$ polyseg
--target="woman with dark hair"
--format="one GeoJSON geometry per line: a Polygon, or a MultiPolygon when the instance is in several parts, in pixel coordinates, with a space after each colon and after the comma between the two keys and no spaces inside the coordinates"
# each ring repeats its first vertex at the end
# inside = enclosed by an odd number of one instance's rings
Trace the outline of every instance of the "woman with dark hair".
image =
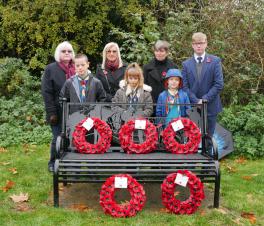
{"type": "Polygon", "coordinates": [[[97,78],[102,82],[104,89],[106,92],[106,102],[111,102],[111,101],[119,87],[119,83],[124,77],[124,75],[126,67],[123,63],[122,59],[121,58],[119,47],[117,43],[111,42],[105,45],[103,52],[103,59],[102,64],[97,66],[96,75],[97,78]]]}
{"type": "Polygon", "coordinates": [[[54,57],[56,62],[49,64],[46,68],[43,75],[41,85],[41,90],[44,101],[46,114],[46,121],[50,124],[52,132],[53,137],[52,138],[50,150],[50,159],[48,165],[48,170],[52,172],[54,170],[54,166],[56,149],[56,141],[57,137],[61,132],[61,110],[59,102],[59,95],[62,88],[66,80],[75,74],[75,70],[73,60],[75,56],[72,45],[69,42],[65,41],[58,45],[55,51],[54,57]]]}
{"type": "Polygon", "coordinates": [[[169,59],[168,60],[169,50],[169,43],[166,41],[159,40],[155,43],[154,48],[154,57],[148,64],[144,65],[143,69],[144,77],[145,84],[146,84],[152,87],[152,91],[151,93],[153,100],[154,103],[156,103],[159,95],[165,88],[163,84],[163,80],[166,75],[166,73],[169,69],[173,68],[177,68],[176,64],[169,59]]]}

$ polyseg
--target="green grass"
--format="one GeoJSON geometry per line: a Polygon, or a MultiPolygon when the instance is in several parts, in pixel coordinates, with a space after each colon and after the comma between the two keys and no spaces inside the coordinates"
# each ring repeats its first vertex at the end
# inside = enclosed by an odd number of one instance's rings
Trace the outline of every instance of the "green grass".
{"type": "MultiPolygon", "coordinates": [[[[47,171],[48,151],[48,146],[20,146],[11,148],[4,152],[0,151],[0,188],[4,187],[7,180],[15,181],[15,186],[6,192],[0,191],[0,225],[17,225],[22,226],[35,225],[54,225],[58,226],[63,225],[75,226],[82,225],[185,225],[251,225],[249,220],[241,217],[241,212],[249,212],[254,213],[256,217],[256,221],[255,225],[264,225],[264,160],[249,161],[241,162],[234,159],[227,159],[221,162],[221,192],[220,207],[218,210],[204,207],[200,208],[196,213],[190,216],[182,216],[145,208],[139,213],[135,217],[123,219],[116,219],[103,214],[102,211],[95,209],[83,212],[64,208],[54,208],[50,200],[52,189],[52,175],[47,171]],[[21,193],[28,193],[30,197],[28,203],[30,210],[22,212],[17,210],[15,205],[8,196],[21,193]],[[16,168],[18,173],[14,174],[8,169],[16,168]]],[[[212,185],[206,186],[210,188],[212,185]]]]}

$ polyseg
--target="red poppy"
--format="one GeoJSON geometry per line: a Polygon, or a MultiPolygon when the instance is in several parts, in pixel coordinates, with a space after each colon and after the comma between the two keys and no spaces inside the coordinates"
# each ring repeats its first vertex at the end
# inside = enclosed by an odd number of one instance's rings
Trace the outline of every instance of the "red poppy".
{"type": "Polygon", "coordinates": [[[166,71],[164,71],[161,73],[164,78],[166,75],[166,71]]]}
{"type": "Polygon", "coordinates": [[[120,145],[124,151],[125,151],[129,154],[134,153],[139,154],[143,154],[151,152],[156,149],[156,147],[158,139],[158,134],[155,125],[150,122],[150,121],[146,120],[146,127],[144,131],[145,133],[146,138],[144,142],[139,144],[137,144],[133,142],[133,138],[132,136],[135,129],[135,119],[130,119],[132,120],[127,121],[121,128],[119,132],[119,137],[120,145]]]}
{"type": "Polygon", "coordinates": [[[107,73],[107,70],[103,70],[104,75],[107,75],[108,71],[107,73]]]}
{"type": "Polygon", "coordinates": [[[194,213],[201,204],[201,202],[205,197],[204,193],[203,184],[197,176],[191,172],[187,170],[178,170],[177,173],[173,173],[168,175],[164,180],[161,186],[162,192],[162,202],[165,207],[172,212],[176,214],[190,214],[194,213]],[[174,182],[177,175],[178,174],[182,174],[188,177],[187,187],[188,186],[190,190],[190,195],[188,199],[184,201],[177,200],[174,195],[175,187],[176,187],[176,183],[174,182]],[[195,189],[194,190],[193,184],[197,184],[197,188],[195,189]],[[171,181],[173,181],[173,184],[171,184],[171,181]]]}
{"type": "Polygon", "coordinates": [[[97,130],[100,136],[97,143],[96,144],[92,144],[86,141],[86,140],[85,136],[87,132],[86,128],[82,126],[83,124],[87,119],[88,118],[86,118],[81,121],[75,126],[75,129],[72,135],[73,139],[73,143],[79,153],[91,154],[95,154],[104,153],[108,150],[111,144],[112,138],[112,131],[107,123],[98,118],[91,118],[93,121],[93,126],[95,130],[97,130]]]}
{"type": "Polygon", "coordinates": [[[201,135],[200,130],[194,122],[187,118],[183,118],[179,117],[171,121],[167,127],[164,130],[162,134],[163,140],[164,145],[165,143],[165,148],[169,151],[175,154],[188,154],[195,153],[198,151],[198,147],[200,143],[201,139],[201,135]],[[180,120],[184,126],[183,131],[184,129],[185,136],[189,138],[188,139],[187,143],[183,144],[177,142],[175,139],[176,132],[173,130],[172,123],[176,122],[176,121],[180,120]]]}
{"type": "Polygon", "coordinates": [[[103,185],[100,194],[100,204],[103,208],[104,212],[107,214],[109,214],[114,217],[129,217],[134,216],[138,213],[137,212],[141,211],[146,201],[146,197],[145,192],[142,185],[137,182],[138,181],[128,174],[119,174],[109,177],[103,185]],[[124,203],[126,204],[117,204],[115,200],[114,199],[114,194],[117,189],[120,189],[114,187],[115,181],[115,177],[126,177],[127,179],[127,188],[130,193],[131,197],[131,201],[124,203]]]}
{"type": "Polygon", "coordinates": [[[206,61],[208,63],[212,62],[212,60],[209,56],[206,61]]]}

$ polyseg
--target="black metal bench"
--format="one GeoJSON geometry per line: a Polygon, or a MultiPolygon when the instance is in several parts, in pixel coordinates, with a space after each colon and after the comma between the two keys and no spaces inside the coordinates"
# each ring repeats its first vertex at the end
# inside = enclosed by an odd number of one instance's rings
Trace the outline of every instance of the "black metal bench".
{"type": "MultiPolygon", "coordinates": [[[[200,106],[201,112],[201,116],[199,120],[196,115],[194,119],[199,125],[202,131],[202,143],[198,153],[185,155],[186,154],[173,154],[165,151],[162,143],[159,144],[157,150],[151,153],[138,155],[134,154],[125,154],[118,144],[111,146],[109,150],[103,154],[82,154],[76,153],[74,148],[71,143],[71,134],[76,124],[82,119],[88,115],[91,117],[94,116],[107,120],[108,116],[103,104],[88,105],[80,111],[75,109],[76,113],[70,114],[70,107],[79,108],[80,106],[73,104],[63,101],[63,123],[62,133],[57,142],[57,158],[55,164],[53,178],[54,200],[54,206],[59,206],[59,183],[67,184],[68,183],[91,183],[104,182],[109,177],[114,174],[123,173],[127,173],[134,177],[140,182],[162,183],[167,175],[180,169],[190,170],[198,176],[202,182],[209,183],[214,183],[214,201],[213,206],[218,209],[219,205],[220,177],[220,171],[218,159],[218,152],[215,142],[206,134],[206,102],[200,106]],[[206,144],[209,139],[213,145],[212,152],[206,148],[206,144]]],[[[118,125],[118,120],[110,123],[118,125]]],[[[194,106],[191,111],[196,112],[194,106]]],[[[94,140],[98,139],[95,133],[94,140]]],[[[114,132],[114,137],[118,134],[114,132]]]]}

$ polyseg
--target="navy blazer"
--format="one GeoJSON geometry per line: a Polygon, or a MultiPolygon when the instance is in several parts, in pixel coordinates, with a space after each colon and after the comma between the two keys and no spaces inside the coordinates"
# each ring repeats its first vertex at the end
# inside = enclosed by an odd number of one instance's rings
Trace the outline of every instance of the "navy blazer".
{"type": "Polygon", "coordinates": [[[194,57],[192,57],[183,62],[182,77],[183,75],[183,88],[189,96],[191,103],[197,103],[200,99],[204,99],[208,101],[208,107],[207,105],[208,112],[208,116],[214,116],[218,114],[218,113],[222,111],[222,106],[220,98],[220,93],[224,86],[222,69],[221,62],[220,58],[213,55],[206,54],[203,62],[200,80],[198,80],[197,72],[196,67],[196,62],[194,57]]]}

